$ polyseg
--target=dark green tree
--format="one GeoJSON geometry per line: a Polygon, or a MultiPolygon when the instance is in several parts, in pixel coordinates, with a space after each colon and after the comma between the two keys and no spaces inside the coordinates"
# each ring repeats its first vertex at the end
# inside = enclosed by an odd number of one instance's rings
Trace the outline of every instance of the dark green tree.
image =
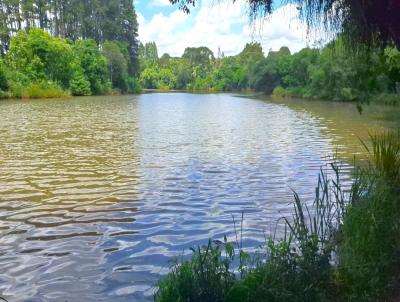
{"type": "Polygon", "coordinates": [[[109,88],[107,60],[101,53],[98,46],[94,40],[88,39],[90,40],[84,40],[78,41],[74,44],[73,48],[75,53],[79,59],[81,68],[82,68],[87,79],[90,83],[90,89],[93,94],[101,94],[106,92],[109,88]]]}
{"type": "Polygon", "coordinates": [[[128,69],[127,62],[117,43],[110,41],[106,41],[103,46],[103,54],[107,60],[107,64],[109,72],[109,77],[113,87],[120,89],[122,92],[126,92],[128,88],[127,84],[128,74],[128,69]]]}

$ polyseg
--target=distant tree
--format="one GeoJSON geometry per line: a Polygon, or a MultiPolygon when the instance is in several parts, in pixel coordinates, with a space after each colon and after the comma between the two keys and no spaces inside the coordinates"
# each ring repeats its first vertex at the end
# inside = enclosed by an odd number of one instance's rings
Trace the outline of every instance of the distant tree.
{"type": "Polygon", "coordinates": [[[193,81],[193,77],[192,70],[190,64],[187,60],[183,59],[181,59],[176,69],[176,88],[179,89],[186,89],[188,84],[192,82],[193,81]]]}
{"type": "Polygon", "coordinates": [[[77,71],[71,80],[70,84],[70,88],[72,95],[79,96],[84,96],[91,95],[91,88],[90,83],[85,77],[83,73],[83,71],[79,72],[77,71]]]}
{"type": "Polygon", "coordinates": [[[133,1],[129,0],[92,0],[88,1],[72,0],[2,0],[0,3],[0,54],[6,54],[10,45],[10,39],[20,30],[28,30],[35,27],[38,27],[54,36],[62,38],[67,38],[73,41],[85,39],[94,39],[99,46],[108,40],[113,40],[125,43],[128,55],[128,70],[130,75],[136,75],[139,71],[139,64],[138,60],[139,52],[138,29],[138,23],[133,1]]]}
{"type": "Polygon", "coordinates": [[[159,65],[162,67],[169,67],[170,63],[171,57],[168,53],[164,53],[160,58],[159,61],[159,65]]]}
{"type": "Polygon", "coordinates": [[[122,92],[126,92],[128,87],[127,88],[128,71],[127,62],[117,43],[110,41],[106,41],[103,46],[103,54],[107,60],[107,64],[109,72],[109,77],[111,81],[113,87],[120,89],[122,92]]]}
{"type": "Polygon", "coordinates": [[[150,89],[154,89],[158,88],[159,80],[159,73],[158,69],[149,67],[143,70],[140,75],[140,79],[141,85],[145,88],[150,89]]]}
{"type": "Polygon", "coordinates": [[[8,90],[9,87],[7,78],[6,73],[6,69],[4,64],[0,58],[0,91],[4,91],[8,90]]]}
{"type": "Polygon", "coordinates": [[[319,56],[319,51],[316,49],[304,48],[299,52],[290,57],[287,61],[288,65],[286,66],[284,71],[282,66],[280,72],[283,79],[283,84],[288,87],[304,87],[309,84],[310,80],[310,66],[315,64],[319,56]]]}
{"type": "Polygon", "coordinates": [[[86,40],[76,41],[73,47],[75,53],[79,59],[81,68],[82,68],[87,79],[90,83],[90,89],[93,94],[101,94],[107,91],[109,87],[108,75],[107,60],[101,53],[98,46],[94,40],[86,40]]]}
{"type": "Polygon", "coordinates": [[[276,87],[280,85],[281,81],[281,77],[280,77],[278,69],[276,60],[272,60],[268,58],[262,60],[257,62],[252,68],[249,73],[249,86],[257,91],[261,91],[267,94],[271,94],[276,87]]]}
{"type": "Polygon", "coordinates": [[[191,64],[195,66],[198,65],[210,65],[211,62],[215,60],[214,55],[212,51],[207,47],[189,47],[184,50],[182,57],[183,58],[188,59],[191,64]]]}
{"type": "Polygon", "coordinates": [[[207,73],[211,70],[212,64],[215,60],[213,52],[207,47],[187,47],[184,51],[182,58],[187,60],[191,65],[193,69],[193,73],[194,77],[205,77],[207,73]]]}
{"type": "Polygon", "coordinates": [[[10,48],[7,54],[6,61],[9,67],[16,72],[20,72],[26,75],[33,81],[49,80],[59,83],[63,88],[67,89],[74,74],[74,64],[76,64],[77,59],[70,45],[61,39],[53,37],[42,30],[33,28],[28,32],[20,31],[11,41],[10,48]]]}
{"type": "Polygon", "coordinates": [[[264,58],[263,50],[261,44],[258,42],[253,42],[251,43],[247,43],[242,51],[239,55],[239,57],[243,63],[248,63],[252,61],[256,61],[261,59],[264,58]]]}
{"type": "Polygon", "coordinates": [[[148,60],[156,61],[159,57],[158,58],[158,53],[157,46],[155,42],[147,42],[144,47],[144,58],[148,60]]]}

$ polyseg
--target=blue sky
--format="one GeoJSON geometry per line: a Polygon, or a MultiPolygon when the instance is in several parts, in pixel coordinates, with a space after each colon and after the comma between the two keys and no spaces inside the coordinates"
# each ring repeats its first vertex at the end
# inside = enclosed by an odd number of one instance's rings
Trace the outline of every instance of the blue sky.
{"type": "Polygon", "coordinates": [[[306,26],[298,19],[298,11],[294,5],[282,5],[280,0],[275,3],[276,10],[269,18],[249,24],[248,9],[244,0],[239,0],[234,4],[228,0],[200,0],[196,8],[192,10],[191,14],[187,15],[180,11],[177,5],[171,5],[168,0],[134,0],[135,5],[138,16],[139,26],[139,39],[143,42],[156,41],[160,55],[167,53],[174,56],[180,56],[183,52],[185,47],[207,46],[216,53],[219,47],[226,55],[234,55],[240,52],[246,43],[256,41],[261,43],[266,54],[271,49],[275,50],[287,45],[293,53],[316,41],[316,35],[307,35],[306,26]]]}

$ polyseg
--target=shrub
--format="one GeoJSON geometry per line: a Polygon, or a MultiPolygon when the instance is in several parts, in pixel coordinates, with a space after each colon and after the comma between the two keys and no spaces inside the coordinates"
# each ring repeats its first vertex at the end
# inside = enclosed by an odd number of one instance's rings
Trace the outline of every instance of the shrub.
{"type": "Polygon", "coordinates": [[[285,89],[281,86],[277,86],[273,91],[273,95],[276,96],[283,97],[287,96],[287,93],[285,89]]]}
{"type": "Polygon", "coordinates": [[[228,291],[234,283],[235,279],[235,274],[229,270],[234,257],[234,250],[232,245],[228,243],[226,237],[223,245],[215,244],[210,241],[207,246],[199,247],[196,249],[191,249],[193,254],[190,260],[180,263],[174,261],[172,269],[167,278],[159,282],[159,290],[155,297],[155,301],[160,302],[175,302],[179,301],[204,302],[222,302],[228,291]]]}
{"type": "Polygon", "coordinates": [[[90,82],[86,79],[82,73],[77,73],[73,78],[70,83],[70,88],[72,95],[77,96],[86,96],[91,95],[91,89],[90,82]]]}
{"type": "Polygon", "coordinates": [[[129,77],[128,80],[128,93],[138,94],[142,92],[142,88],[137,78],[129,77]]]}
{"type": "Polygon", "coordinates": [[[14,95],[15,97],[26,98],[54,98],[65,97],[69,96],[68,92],[67,92],[63,90],[56,84],[49,82],[44,82],[40,83],[32,83],[27,86],[28,87],[20,88],[19,86],[20,91],[18,91],[18,95],[14,95]]]}

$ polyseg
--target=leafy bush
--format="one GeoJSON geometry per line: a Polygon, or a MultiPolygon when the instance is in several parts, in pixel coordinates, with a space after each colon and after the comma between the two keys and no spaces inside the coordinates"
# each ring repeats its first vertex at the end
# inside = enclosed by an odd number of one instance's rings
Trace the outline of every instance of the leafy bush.
{"type": "Polygon", "coordinates": [[[108,79],[108,75],[107,60],[101,53],[98,46],[94,40],[83,40],[81,41],[76,41],[74,45],[73,44],[73,49],[78,58],[79,63],[80,67],[83,71],[84,76],[90,83],[90,89],[92,94],[102,94],[108,92],[110,89],[110,84],[108,79]]]}
{"type": "Polygon", "coordinates": [[[23,88],[19,91],[19,95],[14,95],[15,97],[26,98],[54,98],[67,97],[69,96],[68,92],[67,92],[63,90],[56,84],[49,82],[50,83],[44,82],[40,83],[32,83],[28,85],[29,86],[23,88]]]}
{"type": "Polygon", "coordinates": [[[91,91],[90,82],[86,79],[82,73],[77,73],[73,78],[70,83],[70,88],[72,95],[77,96],[86,96],[91,95],[91,91]]]}
{"type": "Polygon", "coordinates": [[[225,238],[223,245],[215,244],[210,241],[207,246],[200,247],[191,249],[193,254],[190,260],[185,261],[181,264],[175,262],[167,278],[159,282],[159,290],[155,297],[155,301],[160,302],[177,302],[181,301],[204,302],[222,302],[228,291],[235,282],[235,274],[229,269],[234,259],[234,248],[225,238]]]}
{"type": "Polygon", "coordinates": [[[128,93],[138,94],[142,92],[142,88],[139,82],[136,78],[130,77],[128,79],[128,93]]]}
{"type": "Polygon", "coordinates": [[[32,82],[46,80],[59,83],[64,89],[68,89],[70,81],[74,73],[73,66],[75,64],[76,58],[71,46],[65,40],[58,38],[52,36],[40,29],[32,28],[28,32],[20,31],[11,40],[10,47],[6,57],[6,61],[8,65],[13,71],[17,71],[27,75],[32,82]]]}
{"type": "Polygon", "coordinates": [[[287,93],[285,89],[281,86],[277,86],[273,91],[273,95],[276,96],[284,97],[287,96],[287,93]]]}

